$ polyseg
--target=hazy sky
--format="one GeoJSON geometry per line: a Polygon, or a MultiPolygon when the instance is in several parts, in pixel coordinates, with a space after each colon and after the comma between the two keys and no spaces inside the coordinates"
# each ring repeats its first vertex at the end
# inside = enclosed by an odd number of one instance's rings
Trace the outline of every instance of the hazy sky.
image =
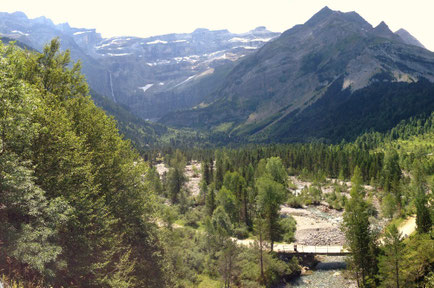
{"type": "Polygon", "coordinates": [[[269,30],[282,32],[297,24],[303,23],[324,6],[329,6],[332,10],[349,11],[356,11],[370,23],[375,26],[384,20],[393,31],[403,27],[417,38],[430,50],[434,52],[434,16],[434,0],[280,0],[143,0],[103,0],[0,0],[0,11],[8,12],[23,11],[31,18],[45,16],[57,23],[69,22],[72,27],[95,28],[105,37],[116,36],[150,36],[171,33],[192,32],[195,28],[228,29],[232,32],[246,32],[258,26],[266,26],[269,30]]]}

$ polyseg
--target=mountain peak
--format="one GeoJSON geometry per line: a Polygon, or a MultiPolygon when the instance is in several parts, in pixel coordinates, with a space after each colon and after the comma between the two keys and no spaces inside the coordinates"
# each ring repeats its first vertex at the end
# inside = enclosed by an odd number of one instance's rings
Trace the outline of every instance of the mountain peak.
{"type": "Polygon", "coordinates": [[[27,15],[23,12],[19,11],[17,11],[10,14],[13,16],[19,18],[28,19],[27,15]]]}
{"type": "Polygon", "coordinates": [[[417,46],[423,48],[425,48],[425,46],[412,35],[407,31],[404,29],[402,28],[395,32],[396,36],[397,35],[407,44],[417,46]]]}
{"type": "Polygon", "coordinates": [[[324,6],[318,13],[329,13],[334,11],[332,10],[328,7],[328,6],[324,6]]]}
{"type": "Polygon", "coordinates": [[[209,29],[205,28],[198,28],[194,30],[193,33],[194,34],[202,33],[206,33],[210,31],[209,29]]]}
{"type": "Polygon", "coordinates": [[[253,31],[256,32],[266,31],[267,30],[265,26],[259,26],[252,30],[253,33],[253,31]]]}
{"type": "Polygon", "coordinates": [[[48,18],[44,16],[39,16],[41,17],[38,17],[32,20],[36,23],[45,25],[53,27],[55,26],[51,19],[48,18]]]}
{"type": "Polygon", "coordinates": [[[382,21],[374,28],[380,30],[380,29],[382,30],[386,30],[391,32],[391,31],[388,26],[384,21],[382,21]]]}
{"type": "Polygon", "coordinates": [[[356,25],[361,27],[365,29],[372,29],[371,25],[357,13],[353,11],[351,12],[344,12],[332,10],[326,6],[323,8],[308,20],[305,24],[310,26],[314,26],[327,20],[331,18],[338,18],[342,21],[355,23],[356,25]]]}
{"type": "Polygon", "coordinates": [[[337,12],[332,10],[327,6],[326,6],[323,8],[311,17],[306,23],[307,24],[314,25],[326,19],[337,12]]]}
{"type": "Polygon", "coordinates": [[[392,40],[400,40],[402,41],[398,36],[391,31],[387,24],[383,21],[381,21],[373,30],[374,34],[377,36],[385,38],[392,40]]]}

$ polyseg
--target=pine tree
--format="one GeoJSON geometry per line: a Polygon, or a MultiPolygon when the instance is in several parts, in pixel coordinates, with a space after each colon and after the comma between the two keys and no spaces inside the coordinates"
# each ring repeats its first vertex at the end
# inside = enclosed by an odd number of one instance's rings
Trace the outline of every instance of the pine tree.
{"type": "Polygon", "coordinates": [[[413,185],[415,192],[416,218],[417,230],[420,233],[427,233],[431,231],[432,227],[432,221],[429,208],[427,206],[428,198],[427,200],[425,177],[420,163],[415,163],[413,171],[414,172],[413,185]]]}
{"type": "Polygon", "coordinates": [[[371,230],[369,220],[368,207],[367,203],[363,198],[361,174],[360,169],[356,166],[353,174],[352,181],[351,198],[348,202],[345,208],[343,228],[349,248],[351,252],[351,268],[355,275],[359,287],[373,287],[373,282],[375,278],[376,268],[375,247],[374,236],[371,230]]]}
{"type": "Polygon", "coordinates": [[[279,214],[280,206],[283,202],[285,194],[285,190],[283,185],[274,181],[268,177],[261,177],[256,181],[257,191],[258,189],[257,201],[258,217],[264,218],[267,232],[265,240],[266,239],[270,240],[271,244],[271,250],[273,250],[273,246],[274,242],[280,238],[281,232],[279,218],[279,214]]]}
{"type": "Polygon", "coordinates": [[[214,186],[214,183],[212,183],[208,188],[207,196],[205,206],[206,204],[206,210],[208,215],[211,216],[212,216],[216,207],[216,194],[214,186]]]}
{"type": "Polygon", "coordinates": [[[403,278],[402,271],[403,254],[404,246],[402,242],[402,236],[395,225],[393,225],[387,229],[384,238],[384,255],[379,257],[379,272],[381,276],[382,286],[387,287],[394,287],[396,288],[403,287],[403,278]]]}

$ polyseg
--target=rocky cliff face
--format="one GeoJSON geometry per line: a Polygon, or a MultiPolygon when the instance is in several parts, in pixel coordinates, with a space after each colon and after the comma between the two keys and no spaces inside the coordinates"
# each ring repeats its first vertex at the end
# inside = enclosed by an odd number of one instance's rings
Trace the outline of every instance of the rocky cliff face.
{"type": "Polygon", "coordinates": [[[52,21],[44,17],[29,20],[23,12],[14,13],[0,13],[0,31],[1,35],[15,39],[39,50],[54,37],[60,37],[62,49],[70,49],[73,60],[80,59],[83,63],[83,70],[92,88],[116,102],[124,105],[143,118],[157,118],[173,110],[193,107],[203,101],[199,93],[192,97],[182,92],[183,88],[203,77],[214,73],[215,69],[222,65],[231,63],[251,53],[280,34],[268,31],[265,27],[260,27],[243,34],[233,34],[227,30],[211,31],[207,29],[197,29],[192,33],[163,35],[146,38],[132,37],[116,37],[105,39],[93,29],[72,28],[66,23],[54,25],[52,21]]]}

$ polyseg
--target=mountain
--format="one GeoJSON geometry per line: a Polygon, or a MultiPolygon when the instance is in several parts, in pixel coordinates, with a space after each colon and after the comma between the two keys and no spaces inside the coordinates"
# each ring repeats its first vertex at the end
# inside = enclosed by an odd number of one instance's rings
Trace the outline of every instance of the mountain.
{"type": "Polygon", "coordinates": [[[302,25],[297,25],[283,33],[280,37],[268,43],[254,53],[245,57],[233,65],[224,77],[214,79],[220,84],[214,84],[215,89],[202,98],[207,99],[194,108],[170,113],[162,118],[159,122],[177,127],[191,127],[216,131],[224,131],[233,136],[246,137],[252,141],[304,141],[320,138],[330,141],[338,141],[343,138],[353,137],[371,128],[386,129],[393,127],[402,119],[420,113],[428,113],[434,110],[433,84],[434,80],[434,53],[403,40],[402,33],[393,33],[383,21],[377,27],[373,27],[355,12],[343,13],[325,7],[302,25]],[[332,123],[344,131],[333,131],[332,123]],[[357,119],[357,126],[352,120],[357,119]],[[374,107],[373,103],[380,105],[374,107]]]}
{"type": "Polygon", "coordinates": [[[157,36],[148,38],[128,37],[117,37],[103,40],[91,49],[89,53],[107,68],[110,85],[103,93],[112,97],[113,101],[125,104],[138,115],[144,118],[158,118],[170,111],[180,109],[192,107],[200,103],[203,99],[199,97],[195,98],[182,93],[184,87],[197,80],[214,73],[220,66],[231,63],[249,54],[279,34],[267,31],[264,27],[260,27],[245,34],[233,34],[226,30],[211,31],[206,29],[198,29],[188,34],[173,34],[157,36]]]}
{"type": "Polygon", "coordinates": [[[196,93],[196,97],[191,97],[191,93],[184,93],[185,87],[189,87],[191,83],[215,72],[220,66],[229,64],[251,53],[280,34],[271,32],[264,27],[259,27],[246,33],[240,34],[231,33],[227,30],[211,31],[207,29],[197,29],[191,33],[162,35],[147,38],[133,37],[123,37],[103,38],[95,29],[73,28],[67,23],[55,25],[50,19],[43,17],[29,19],[22,11],[13,13],[0,13],[0,35],[17,40],[40,51],[46,43],[57,36],[60,40],[62,49],[70,49],[72,59],[82,61],[84,73],[90,86],[97,92],[110,98],[113,102],[125,105],[131,111],[142,118],[158,118],[173,110],[189,108],[203,102],[202,93],[196,93]]]}
{"type": "Polygon", "coordinates": [[[421,43],[413,36],[407,31],[406,30],[402,28],[395,32],[405,43],[412,45],[419,46],[417,47],[425,48],[425,46],[421,43]]]}

